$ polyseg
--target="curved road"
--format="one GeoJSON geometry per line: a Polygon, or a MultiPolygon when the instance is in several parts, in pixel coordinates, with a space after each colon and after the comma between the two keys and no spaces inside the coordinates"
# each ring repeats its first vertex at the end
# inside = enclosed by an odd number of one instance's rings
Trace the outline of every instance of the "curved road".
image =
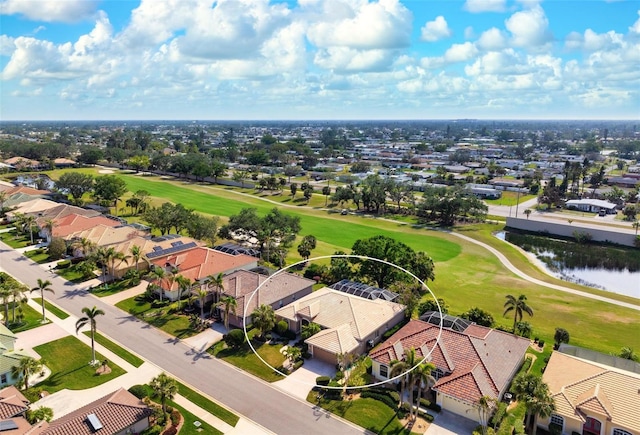
{"type": "Polygon", "coordinates": [[[51,281],[55,294],[47,298],[70,313],[78,315],[84,307],[94,305],[106,312],[99,321],[101,332],[167,372],[205,393],[226,406],[274,433],[281,434],[364,434],[365,430],[330,414],[316,409],[310,404],[288,395],[266,383],[232,366],[220,361],[206,353],[206,349],[196,350],[178,340],[88,293],[82,285],[73,284],[45,270],[41,266],[0,242],[0,267],[31,288],[36,286],[38,278],[51,281]]]}

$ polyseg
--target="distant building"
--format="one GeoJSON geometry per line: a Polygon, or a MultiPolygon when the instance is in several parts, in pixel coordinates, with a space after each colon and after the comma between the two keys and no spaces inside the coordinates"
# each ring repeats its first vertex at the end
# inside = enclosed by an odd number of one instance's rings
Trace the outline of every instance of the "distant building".
{"type": "Polygon", "coordinates": [[[565,203],[566,208],[578,210],[586,212],[600,213],[602,211],[607,214],[616,214],[616,204],[607,201],[596,199],[580,199],[578,200],[570,200],[565,203]]]}

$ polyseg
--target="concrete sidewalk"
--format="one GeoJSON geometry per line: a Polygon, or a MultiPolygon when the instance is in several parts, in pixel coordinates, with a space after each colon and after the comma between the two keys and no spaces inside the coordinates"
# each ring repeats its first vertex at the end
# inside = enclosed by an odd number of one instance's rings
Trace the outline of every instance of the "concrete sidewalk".
{"type": "MultiPolygon", "coordinates": [[[[52,409],[56,419],[76,410],[85,405],[101,398],[121,388],[127,389],[134,385],[147,383],[163,371],[150,362],[145,362],[137,368],[96,342],[95,349],[110,361],[124,369],[127,373],[101,385],[85,390],[72,390],[64,389],[43,398],[32,405],[36,407],[45,406],[52,409]]],[[[85,344],[91,345],[90,337],[82,333],[75,335],[75,327],[78,317],[72,313],[65,319],[60,319],[45,309],[46,317],[52,322],[18,334],[16,348],[25,349],[26,353],[39,357],[32,349],[35,346],[59,339],[69,335],[74,335],[85,344]]],[[[226,434],[254,434],[259,435],[272,433],[264,428],[241,416],[236,426],[233,427],[183,397],[178,395],[175,402],[204,421],[226,434]]],[[[195,352],[202,347],[204,352],[212,343],[221,339],[224,328],[221,324],[214,324],[215,328],[210,328],[206,331],[191,338],[189,343],[195,352]]],[[[42,307],[30,298],[27,303],[41,313],[42,307]]],[[[114,343],[123,348],[125,347],[111,339],[114,343]]],[[[125,349],[134,355],[133,351],[125,349]]]]}

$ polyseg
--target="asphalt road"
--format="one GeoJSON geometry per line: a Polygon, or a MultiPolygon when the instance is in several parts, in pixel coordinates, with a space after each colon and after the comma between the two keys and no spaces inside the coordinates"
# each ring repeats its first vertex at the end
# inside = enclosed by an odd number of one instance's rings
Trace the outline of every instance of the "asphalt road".
{"type": "Polygon", "coordinates": [[[51,280],[55,294],[47,293],[45,297],[70,313],[80,315],[82,308],[96,306],[107,313],[99,319],[99,331],[158,366],[164,371],[204,392],[219,402],[277,434],[359,434],[366,433],[364,429],[357,427],[322,410],[318,410],[309,404],[286,394],[228,364],[218,361],[203,350],[195,350],[170,336],[140,321],[117,308],[104,302],[83,290],[82,284],[76,285],[52,274],[0,241],[0,267],[31,288],[36,286],[38,278],[51,280]]]}

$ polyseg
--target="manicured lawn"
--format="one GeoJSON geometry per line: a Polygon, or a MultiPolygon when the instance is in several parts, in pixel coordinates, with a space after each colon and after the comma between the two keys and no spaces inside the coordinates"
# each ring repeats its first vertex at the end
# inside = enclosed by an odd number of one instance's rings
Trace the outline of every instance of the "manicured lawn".
{"type": "Polygon", "coordinates": [[[531,364],[530,372],[538,375],[542,376],[543,372],[543,368],[546,367],[547,362],[544,360],[550,357],[553,351],[553,342],[546,342],[544,348],[542,352],[538,352],[530,348],[527,353],[536,356],[535,361],[531,364]]]}
{"type": "MultiPolygon", "coordinates": [[[[10,323],[8,326],[12,332],[16,333],[36,328],[42,325],[41,321],[42,319],[42,313],[36,310],[30,306],[26,304],[21,304],[22,310],[24,316],[22,322],[19,324],[14,324],[10,323]]],[[[9,318],[12,319],[11,308],[10,306],[9,318]]]]}
{"type": "MultiPolygon", "coordinates": [[[[32,245],[31,239],[28,235],[20,234],[16,231],[12,231],[8,232],[0,233],[0,239],[5,243],[11,247],[15,249],[19,248],[23,248],[27,246],[32,245]]],[[[34,239],[35,242],[35,236],[34,239]]]]}
{"type": "MultiPolygon", "coordinates": [[[[495,256],[483,248],[444,232],[434,231],[374,218],[364,218],[360,216],[344,216],[301,207],[280,207],[284,211],[301,217],[302,235],[313,234],[318,238],[318,247],[312,254],[328,253],[340,249],[348,252],[356,239],[381,234],[396,238],[421,251],[426,252],[435,259],[435,281],[428,284],[437,296],[444,298],[450,307],[450,314],[458,315],[475,305],[490,312],[499,324],[510,326],[513,320],[501,317],[506,294],[525,294],[535,316],[524,318],[533,325],[533,334],[552,344],[555,327],[563,327],[571,333],[571,343],[606,353],[617,353],[624,345],[633,347],[637,340],[633,325],[640,324],[640,312],[555,290],[523,280],[506,269],[495,256]]],[[[274,206],[252,196],[239,195],[234,189],[161,180],[157,177],[141,177],[122,174],[130,190],[146,189],[154,196],[181,203],[198,211],[223,217],[236,214],[243,208],[255,206],[262,215],[274,206]]],[[[503,226],[487,224],[459,227],[453,230],[489,244],[506,255],[514,265],[530,276],[548,282],[638,304],[637,299],[586,288],[552,278],[535,268],[525,255],[512,246],[492,236],[491,231],[499,231],[503,226]]],[[[296,258],[295,247],[290,258],[296,258]]]]}
{"type": "Polygon", "coordinates": [[[25,252],[24,255],[29,258],[33,261],[39,264],[48,263],[46,262],[52,261],[49,259],[49,255],[46,249],[38,248],[39,249],[30,250],[25,252]]]}
{"type": "Polygon", "coordinates": [[[235,427],[239,419],[239,417],[232,412],[201,395],[178,381],[179,390],[179,394],[186,398],[190,401],[230,425],[235,427]]]}
{"type": "Polygon", "coordinates": [[[131,288],[138,284],[130,279],[123,279],[113,282],[107,283],[106,287],[102,284],[96,287],[93,287],[90,291],[94,296],[103,297],[112,295],[131,288]]]}
{"type": "Polygon", "coordinates": [[[328,412],[339,416],[374,433],[381,434],[395,435],[402,434],[413,434],[410,430],[403,427],[398,419],[395,411],[380,401],[369,398],[341,401],[322,398],[318,401],[316,397],[316,392],[312,391],[307,398],[308,401],[321,406],[324,410],[313,410],[320,416],[328,412]]]}
{"type": "MultiPolygon", "coordinates": [[[[98,332],[96,332],[94,337],[95,341],[135,367],[140,367],[144,362],[143,360],[132,354],[107,338],[98,332]]],[[[89,337],[91,336],[90,331],[86,331],[83,333],[89,337]]]]}
{"type": "MultiPolygon", "coordinates": [[[[64,311],[56,306],[52,304],[45,299],[45,309],[47,310],[58,318],[63,320],[69,317],[69,314],[64,311]]],[[[33,298],[34,302],[38,303],[38,304],[42,305],[42,299],[40,298],[33,298]]]]}
{"type": "Polygon", "coordinates": [[[77,269],[75,264],[73,266],[63,269],[54,269],[56,273],[65,279],[71,282],[76,283],[81,283],[95,278],[96,276],[92,274],[90,275],[86,275],[82,272],[77,269]]]}
{"type": "Polygon", "coordinates": [[[501,198],[497,199],[487,200],[483,200],[489,205],[494,205],[515,206],[536,197],[535,195],[526,195],[522,194],[518,195],[517,192],[504,191],[501,198]]]}
{"type": "Polygon", "coordinates": [[[172,401],[170,399],[167,404],[180,411],[184,419],[184,423],[180,431],[180,435],[200,435],[204,434],[223,435],[223,432],[211,426],[199,418],[172,401]],[[200,426],[196,427],[193,423],[197,421],[200,421],[200,426]]]}
{"type": "MultiPolygon", "coordinates": [[[[52,371],[52,375],[37,386],[51,393],[64,389],[79,390],[90,388],[107,382],[125,373],[123,369],[110,362],[109,366],[112,370],[110,374],[100,376],[95,374],[96,369],[88,364],[92,357],[91,348],[73,336],[69,336],[33,348],[45,360],[47,365],[52,371]]],[[[101,361],[106,358],[96,352],[96,358],[101,361]]]]}
{"type": "MultiPolygon", "coordinates": [[[[235,349],[229,348],[224,349],[224,342],[219,342],[210,349],[211,353],[235,366],[252,374],[268,382],[272,382],[283,379],[283,376],[268,367],[256,356],[248,345],[235,349]]],[[[281,367],[285,360],[283,355],[279,351],[283,345],[279,344],[273,345],[258,343],[254,341],[253,345],[259,355],[273,367],[277,369],[281,367]]]]}
{"type": "Polygon", "coordinates": [[[163,306],[158,308],[154,308],[151,303],[141,296],[137,296],[118,302],[116,306],[157,328],[158,328],[178,338],[187,338],[199,333],[192,328],[189,317],[185,315],[175,313],[167,314],[168,306],[163,306]]]}

